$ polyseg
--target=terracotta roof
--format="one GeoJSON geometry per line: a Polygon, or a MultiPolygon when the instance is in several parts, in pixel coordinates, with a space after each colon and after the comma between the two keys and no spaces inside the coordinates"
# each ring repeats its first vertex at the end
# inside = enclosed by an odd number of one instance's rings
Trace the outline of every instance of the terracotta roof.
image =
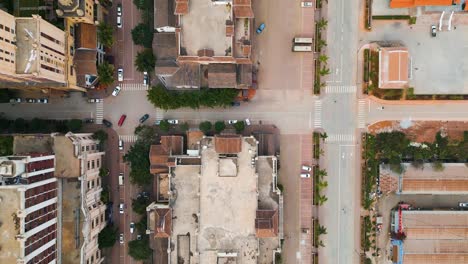
{"type": "Polygon", "coordinates": [[[159,60],[156,62],[155,71],[156,75],[172,75],[176,73],[179,69],[179,67],[175,61],[169,60],[159,60]]]}
{"type": "Polygon", "coordinates": [[[189,7],[188,4],[188,0],[176,0],[176,4],[174,14],[177,15],[181,15],[188,14],[189,7]]]}
{"type": "Polygon", "coordinates": [[[393,8],[407,8],[419,6],[450,6],[453,4],[453,0],[391,0],[390,3],[390,7],[393,8]]]}
{"type": "Polygon", "coordinates": [[[183,153],[183,137],[181,136],[177,136],[171,135],[173,136],[161,136],[161,145],[168,149],[171,155],[182,155],[183,153]]]}
{"type": "Polygon", "coordinates": [[[214,55],[214,51],[211,49],[200,49],[202,50],[198,50],[197,55],[200,57],[213,57],[214,55]]]}
{"type": "Polygon", "coordinates": [[[154,174],[161,173],[167,173],[169,167],[175,166],[175,158],[171,155],[181,155],[183,152],[183,136],[161,136],[161,144],[155,145],[151,145],[150,150],[149,156],[150,162],[150,173],[154,174]]]}
{"type": "Polygon", "coordinates": [[[251,6],[238,6],[234,5],[233,8],[234,12],[234,16],[237,18],[254,18],[254,14],[252,9],[251,6]]]}
{"type": "Polygon", "coordinates": [[[209,64],[208,69],[208,88],[234,88],[237,86],[236,75],[237,77],[236,70],[236,64],[209,64]]]}
{"type": "Polygon", "coordinates": [[[430,264],[453,263],[468,263],[468,254],[462,254],[458,253],[456,254],[408,254],[404,255],[403,262],[403,263],[408,264],[430,264]]]}
{"type": "Polygon", "coordinates": [[[189,63],[185,62],[183,63],[179,63],[179,68],[170,78],[166,78],[166,87],[175,88],[196,88],[200,87],[200,75],[201,77],[200,69],[200,65],[197,63],[189,63]]]}
{"type": "Polygon", "coordinates": [[[255,225],[256,231],[256,236],[261,238],[272,237],[276,237],[278,234],[278,224],[279,220],[278,211],[276,210],[257,210],[256,213],[255,225]]]}
{"type": "Polygon", "coordinates": [[[78,49],[82,48],[91,49],[96,49],[97,47],[97,29],[96,25],[84,23],[79,23],[75,28],[75,48],[78,49]]]}
{"type": "Polygon", "coordinates": [[[170,237],[171,233],[172,217],[172,213],[171,209],[167,208],[159,208],[155,209],[156,216],[155,223],[155,238],[165,238],[170,237]]]}
{"type": "Polygon", "coordinates": [[[85,78],[86,75],[90,75],[97,76],[97,69],[96,62],[97,50],[76,50],[73,60],[74,70],[77,80],[77,85],[82,87],[86,87],[86,83],[85,78]]]}
{"type": "Polygon", "coordinates": [[[403,47],[382,47],[379,52],[379,88],[386,89],[390,89],[394,88],[399,89],[406,87],[408,83],[408,74],[409,66],[408,68],[409,58],[408,49],[403,47]]]}
{"type": "Polygon", "coordinates": [[[403,179],[402,192],[409,193],[409,192],[428,193],[437,193],[441,192],[448,193],[454,193],[459,192],[468,193],[468,180],[464,180],[448,179],[447,180],[441,179],[431,179],[427,180],[421,179],[403,179]]]}
{"type": "Polygon", "coordinates": [[[176,23],[175,24],[176,18],[174,12],[174,1],[172,0],[155,0],[154,3],[154,27],[157,28],[167,26],[175,27],[176,23]]]}
{"type": "Polygon", "coordinates": [[[203,138],[204,134],[202,131],[188,131],[187,134],[187,141],[188,149],[198,149],[198,145],[197,143],[203,138]]]}
{"type": "Polygon", "coordinates": [[[239,64],[236,66],[237,72],[237,88],[239,88],[246,89],[251,87],[252,85],[252,64],[239,64]]]}
{"type": "Polygon", "coordinates": [[[236,154],[242,151],[242,137],[239,135],[235,135],[223,136],[217,135],[214,140],[215,144],[215,150],[217,153],[226,154],[236,154]]]}

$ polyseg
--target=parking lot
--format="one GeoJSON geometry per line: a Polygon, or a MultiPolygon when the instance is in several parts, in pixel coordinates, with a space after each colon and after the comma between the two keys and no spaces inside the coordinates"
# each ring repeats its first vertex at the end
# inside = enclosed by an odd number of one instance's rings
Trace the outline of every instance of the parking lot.
{"type": "Polygon", "coordinates": [[[442,30],[438,31],[438,26],[440,13],[434,13],[419,16],[415,25],[409,25],[406,20],[392,21],[384,21],[374,20],[372,24],[372,31],[364,34],[361,38],[361,44],[376,41],[399,41],[409,49],[410,57],[410,87],[414,87],[415,94],[463,94],[468,93],[468,67],[467,62],[468,56],[466,53],[468,46],[468,27],[466,19],[462,14],[454,14],[452,22],[452,30],[448,31],[448,18],[450,14],[445,14],[442,30]],[[430,33],[431,25],[437,26],[437,33],[436,37],[432,37],[430,33]]]}

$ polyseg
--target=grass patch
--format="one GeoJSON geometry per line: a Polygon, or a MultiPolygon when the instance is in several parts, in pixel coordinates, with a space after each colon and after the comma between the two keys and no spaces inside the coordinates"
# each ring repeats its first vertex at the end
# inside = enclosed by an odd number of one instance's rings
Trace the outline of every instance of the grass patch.
{"type": "Polygon", "coordinates": [[[362,170],[362,188],[361,186],[362,194],[362,205],[365,209],[369,209],[371,207],[373,200],[371,194],[375,188],[376,180],[378,176],[379,168],[378,170],[379,162],[377,158],[376,159],[377,154],[376,145],[376,140],[374,135],[368,134],[364,134],[363,143],[363,156],[364,162],[362,170]]]}
{"type": "Polygon", "coordinates": [[[369,76],[370,70],[369,72],[370,56],[370,50],[368,49],[364,49],[363,54],[364,58],[363,73],[363,79],[365,83],[369,82],[369,76]]]}
{"type": "Polygon", "coordinates": [[[372,223],[369,216],[364,216],[366,217],[362,217],[361,222],[361,248],[366,252],[370,250],[372,244],[370,239],[372,228],[372,223]]]}
{"type": "Polygon", "coordinates": [[[316,132],[314,132],[313,135],[313,143],[314,149],[313,158],[315,159],[319,159],[320,155],[320,133],[316,132]]]}
{"type": "Polygon", "coordinates": [[[372,19],[371,12],[370,7],[371,9],[371,0],[366,0],[365,5],[365,12],[364,16],[365,24],[365,28],[369,30],[371,29],[371,23],[372,19]]]}
{"type": "Polygon", "coordinates": [[[375,20],[410,20],[411,17],[408,15],[379,15],[377,16],[372,16],[372,19],[375,20]]]}

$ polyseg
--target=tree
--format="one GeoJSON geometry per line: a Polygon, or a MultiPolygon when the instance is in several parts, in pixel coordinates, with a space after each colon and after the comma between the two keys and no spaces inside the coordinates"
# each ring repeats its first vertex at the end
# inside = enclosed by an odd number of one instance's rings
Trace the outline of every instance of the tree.
{"type": "Polygon", "coordinates": [[[216,133],[221,133],[226,127],[226,126],[224,122],[225,121],[217,121],[214,126],[216,133]]]}
{"type": "Polygon", "coordinates": [[[106,187],[108,186],[103,186],[103,188],[100,195],[100,199],[102,203],[106,204],[110,202],[110,193],[108,188],[106,187]]]}
{"type": "Polygon", "coordinates": [[[327,63],[329,58],[325,54],[321,54],[318,59],[320,59],[318,60],[322,63],[326,63],[325,64],[327,63]]]}
{"type": "Polygon", "coordinates": [[[186,122],[185,122],[180,125],[180,129],[184,132],[188,131],[189,129],[189,124],[186,122]]]}
{"type": "Polygon", "coordinates": [[[328,21],[326,19],[322,18],[317,22],[317,26],[319,30],[325,29],[327,27],[328,23],[328,21]]]}
{"type": "Polygon", "coordinates": [[[323,76],[327,75],[331,73],[330,69],[325,67],[324,65],[320,70],[319,73],[322,77],[323,76]]]}
{"type": "Polygon", "coordinates": [[[440,172],[444,170],[445,169],[444,165],[441,161],[437,160],[438,161],[434,161],[432,164],[432,167],[434,171],[440,172]]]}
{"type": "Polygon", "coordinates": [[[136,199],[132,199],[132,207],[133,211],[141,215],[146,214],[146,208],[150,203],[150,201],[148,197],[141,196],[136,199]]]}
{"type": "Polygon", "coordinates": [[[98,235],[98,244],[100,249],[105,248],[111,247],[115,244],[117,237],[117,228],[115,228],[111,225],[107,225],[104,229],[102,229],[100,233],[98,235]]]}
{"type": "Polygon", "coordinates": [[[67,121],[67,127],[71,132],[75,133],[80,131],[82,127],[82,120],[78,119],[72,119],[67,121]]]}
{"type": "Polygon", "coordinates": [[[102,167],[101,167],[99,171],[99,175],[100,177],[104,177],[108,176],[110,171],[109,170],[108,168],[102,167]]]}
{"type": "Polygon", "coordinates": [[[99,142],[103,146],[106,141],[108,137],[108,136],[107,132],[101,129],[93,133],[92,138],[99,141],[99,142]]]}
{"type": "Polygon", "coordinates": [[[325,245],[321,239],[318,243],[318,246],[321,247],[325,247],[325,245]]]}
{"type": "Polygon", "coordinates": [[[324,47],[328,45],[327,44],[326,41],[322,39],[318,39],[317,43],[317,47],[319,51],[320,50],[324,47]]]}
{"type": "Polygon", "coordinates": [[[239,121],[233,125],[237,133],[241,133],[245,128],[245,122],[243,121],[239,121]]]}
{"type": "Polygon", "coordinates": [[[114,28],[110,25],[106,23],[102,22],[98,25],[97,30],[97,35],[98,41],[106,47],[109,48],[114,44],[114,36],[113,38],[114,28]]]}
{"type": "Polygon", "coordinates": [[[97,68],[97,73],[99,78],[99,82],[103,85],[106,86],[113,83],[114,81],[114,73],[115,69],[113,65],[108,63],[107,61],[103,61],[97,68]]]}
{"type": "Polygon", "coordinates": [[[130,175],[131,182],[138,185],[143,186],[147,185],[152,183],[153,178],[149,170],[150,166],[149,156],[148,154],[150,149],[150,145],[141,140],[137,140],[130,148],[130,149],[124,157],[125,161],[130,163],[131,168],[130,175]]]}
{"type": "Polygon", "coordinates": [[[158,134],[155,126],[141,125],[137,128],[139,129],[135,129],[135,133],[138,137],[139,142],[140,141],[142,141],[146,144],[153,144],[157,143],[157,138],[158,134]]]}
{"type": "Polygon", "coordinates": [[[318,224],[317,231],[317,232],[319,236],[322,235],[327,234],[327,228],[325,226],[319,225],[318,224]]]}
{"type": "Polygon", "coordinates": [[[144,215],[139,222],[138,221],[135,225],[137,232],[141,234],[145,234],[146,233],[147,225],[147,219],[146,215],[144,215]]]}
{"type": "Polygon", "coordinates": [[[14,122],[14,132],[25,132],[26,126],[26,121],[22,118],[17,118],[14,122]]]}
{"type": "Polygon", "coordinates": [[[325,176],[327,176],[327,171],[325,170],[320,169],[316,171],[316,175],[317,177],[322,178],[325,176]]]}
{"type": "Polygon", "coordinates": [[[153,53],[152,49],[148,48],[141,51],[143,52],[138,52],[136,57],[135,59],[135,63],[136,69],[140,72],[150,72],[154,71],[156,61],[156,57],[153,53]]]}
{"type": "Polygon", "coordinates": [[[13,153],[13,142],[14,138],[11,136],[0,136],[0,156],[5,156],[14,154],[13,153]]]}
{"type": "Polygon", "coordinates": [[[327,137],[328,139],[328,136],[326,132],[324,132],[320,134],[320,136],[324,141],[327,137]]]}
{"type": "Polygon", "coordinates": [[[128,245],[129,249],[128,253],[133,259],[138,260],[144,260],[148,259],[151,255],[152,254],[152,250],[149,246],[149,241],[146,237],[141,240],[134,240],[129,242],[128,245]]]}
{"type": "Polygon", "coordinates": [[[166,120],[161,120],[160,124],[159,125],[160,129],[165,132],[168,132],[170,128],[170,123],[166,120]]]}
{"type": "Polygon", "coordinates": [[[208,121],[204,121],[199,124],[199,129],[205,133],[206,135],[212,128],[212,123],[208,121]]]}
{"type": "Polygon", "coordinates": [[[318,201],[319,205],[323,205],[328,199],[325,195],[319,195],[318,197],[318,201]]]}
{"type": "Polygon", "coordinates": [[[131,31],[132,37],[134,44],[143,46],[147,48],[152,48],[153,34],[153,30],[147,25],[143,23],[140,23],[131,31]]]}

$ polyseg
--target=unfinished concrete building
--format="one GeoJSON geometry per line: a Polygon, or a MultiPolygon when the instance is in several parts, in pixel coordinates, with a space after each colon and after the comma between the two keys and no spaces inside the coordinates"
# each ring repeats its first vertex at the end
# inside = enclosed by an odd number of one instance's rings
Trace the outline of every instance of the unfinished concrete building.
{"type": "Polygon", "coordinates": [[[252,137],[243,137],[236,135],[224,135],[226,136],[204,137],[196,144],[191,144],[190,155],[180,155],[174,158],[173,166],[168,166],[169,186],[167,203],[155,202],[148,206],[148,232],[152,239],[167,239],[170,246],[168,250],[168,263],[274,263],[275,253],[281,251],[280,240],[283,236],[282,225],[282,195],[277,186],[277,161],[275,156],[258,156],[258,141],[252,137]],[[193,149],[194,145],[198,145],[198,152],[193,149]]]}

